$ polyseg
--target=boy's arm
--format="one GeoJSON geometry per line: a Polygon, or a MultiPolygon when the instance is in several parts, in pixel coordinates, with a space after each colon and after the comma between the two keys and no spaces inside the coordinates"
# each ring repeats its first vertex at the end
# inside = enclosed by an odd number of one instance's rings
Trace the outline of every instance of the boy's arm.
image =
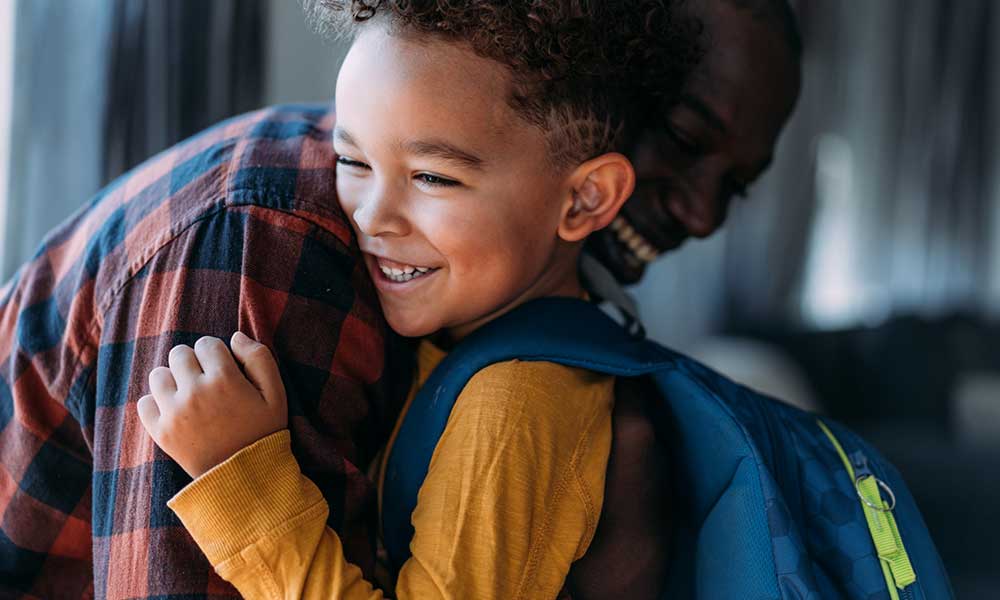
{"type": "Polygon", "coordinates": [[[276,363],[267,347],[238,332],[231,338],[232,353],[218,338],[200,338],[192,347],[176,346],[169,354],[169,367],[157,367],[149,375],[151,393],[139,399],[137,410],[143,425],[158,446],[196,480],[168,502],[197,541],[217,572],[248,598],[321,598],[378,599],[382,595],[365,582],[359,568],[347,562],[338,535],[326,526],[329,509],[320,491],[301,472],[291,451],[284,386],[276,363]]]}
{"type": "Polygon", "coordinates": [[[195,539],[220,576],[234,585],[246,600],[282,598],[364,600],[381,600],[383,595],[366,581],[360,569],[347,561],[339,536],[325,524],[330,509],[316,486],[302,474],[291,451],[288,430],[282,430],[255,442],[198,478],[168,502],[195,539]]]}
{"type": "MultiPolygon", "coordinates": [[[[583,391],[572,376],[551,378],[537,367],[504,363],[487,369],[474,377],[456,403],[451,419],[438,445],[413,518],[416,532],[412,545],[413,555],[401,569],[396,587],[397,598],[478,598],[556,597],[572,561],[581,556],[596,528],[610,438],[610,382],[593,382],[583,391]],[[564,400],[569,392],[578,403],[575,411],[567,411],[564,400]]],[[[198,478],[169,502],[219,573],[248,598],[279,597],[373,599],[382,598],[344,558],[338,536],[324,524],[326,505],[312,484],[299,471],[288,447],[287,433],[279,432],[257,441],[202,475],[197,458],[181,460],[198,478]]],[[[185,414],[201,412],[208,396],[193,392],[176,401],[156,391],[157,410],[150,406],[144,421],[159,442],[166,432],[155,423],[164,418],[183,424],[185,414]]],[[[219,415],[238,411],[246,420],[273,423],[266,401],[247,395],[241,402],[215,385],[219,415]]],[[[198,437],[195,429],[165,425],[178,436],[166,442],[166,451],[184,453],[184,439],[198,437]]],[[[172,366],[179,390],[189,377],[172,366]]],[[[244,365],[252,381],[261,382],[266,378],[244,365]]],[[[202,360],[205,377],[215,369],[202,360]]],[[[229,442],[213,437],[220,448],[229,442]]]]}
{"type": "Polygon", "coordinates": [[[401,569],[401,581],[409,569],[428,572],[437,580],[446,582],[457,598],[557,598],[572,564],[584,554],[594,534],[601,509],[606,470],[611,441],[612,378],[551,363],[510,361],[489,366],[471,378],[457,399],[433,455],[412,516],[415,532],[411,545],[412,557],[401,569]]]}

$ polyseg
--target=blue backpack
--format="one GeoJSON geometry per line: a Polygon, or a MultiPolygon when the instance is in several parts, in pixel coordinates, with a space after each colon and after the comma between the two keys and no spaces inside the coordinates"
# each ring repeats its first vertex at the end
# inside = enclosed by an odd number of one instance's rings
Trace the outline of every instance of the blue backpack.
{"type": "Polygon", "coordinates": [[[933,600],[953,598],[946,572],[919,512],[899,473],[874,449],[846,428],[749,390],[685,356],[630,334],[593,304],[568,298],[549,298],[532,301],[491,322],[458,345],[434,371],[409,408],[389,458],[383,493],[383,536],[389,556],[398,568],[408,557],[413,530],[410,519],[433,452],[458,395],[472,375],[490,364],[513,359],[548,361],[624,377],[651,376],[662,397],[661,412],[653,417],[659,431],[668,432],[673,466],[674,558],[666,584],[666,597],[709,599],[874,599],[933,600]]]}

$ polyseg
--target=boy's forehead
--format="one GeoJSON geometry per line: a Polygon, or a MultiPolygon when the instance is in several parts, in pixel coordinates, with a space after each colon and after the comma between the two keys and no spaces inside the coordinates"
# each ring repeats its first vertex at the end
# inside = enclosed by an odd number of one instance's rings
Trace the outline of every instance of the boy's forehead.
{"type": "MultiPolygon", "coordinates": [[[[360,34],[351,48],[338,77],[336,102],[339,123],[351,130],[373,126],[399,129],[466,141],[479,146],[506,145],[527,125],[509,106],[510,76],[503,65],[476,55],[459,44],[433,40],[417,40],[412,37],[388,33],[383,27],[373,26],[360,34]]],[[[539,136],[540,130],[530,127],[539,136]]]]}

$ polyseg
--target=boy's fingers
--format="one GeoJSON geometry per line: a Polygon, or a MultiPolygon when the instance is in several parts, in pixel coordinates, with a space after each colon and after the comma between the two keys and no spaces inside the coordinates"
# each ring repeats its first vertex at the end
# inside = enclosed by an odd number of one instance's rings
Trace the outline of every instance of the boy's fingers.
{"type": "Polygon", "coordinates": [[[194,347],[194,351],[202,369],[206,372],[236,372],[236,366],[231,353],[222,340],[214,337],[205,336],[196,341],[194,347]]]}
{"type": "Polygon", "coordinates": [[[236,332],[233,336],[231,342],[233,354],[242,366],[248,378],[261,393],[268,403],[284,401],[283,392],[279,369],[273,356],[267,347],[251,339],[241,332],[236,332]]]}
{"type": "Polygon", "coordinates": [[[152,394],[163,399],[170,397],[177,392],[177,384],[170,369],[166,367],[158,367],[150,372],[148,380],[152,394]]]}
{"type": "Polygon", "coordinates": [[[152,395],[145,395],[138,400],[137,407],[137,411],[140,421],[143,426],[151,435],[154,433],[160,414],[158,406],[155,399],[152,395]]]}
{"type": "Polygon", "coordinates": [[[168,363],[175,380],[179,387],[185,387],[189,385],[199,376],[203,373],[198,360],[192,348],[185,345],[178,345],[171,350],[168,357],[168,363]]]}

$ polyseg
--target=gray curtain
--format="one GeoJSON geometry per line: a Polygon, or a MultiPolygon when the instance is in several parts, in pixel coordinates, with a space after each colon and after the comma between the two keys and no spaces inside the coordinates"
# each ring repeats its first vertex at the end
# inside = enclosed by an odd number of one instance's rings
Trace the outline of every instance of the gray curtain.
{"type": "Polygon", "coordinates": [[[262,0],[73,0],[19,0],[16,6],[14,92],[12,109],[11,160],[7,220],[0,241],[4,246],[0,277],[5,279],[32,254],[45,233],[58,224],[108,181],[149,156],[223,118],[257,107],[263,103],[263,62],[267,4],[262,0]]]}
{"type": "Polygon", "coordinates": [[[105,153],[103,171],[106,179],[111,179],[153,154],[223,118],[257,108],[262,103],[266,5],[262,0],[115,0],[107,111],[104,118],[105,153]]]}

